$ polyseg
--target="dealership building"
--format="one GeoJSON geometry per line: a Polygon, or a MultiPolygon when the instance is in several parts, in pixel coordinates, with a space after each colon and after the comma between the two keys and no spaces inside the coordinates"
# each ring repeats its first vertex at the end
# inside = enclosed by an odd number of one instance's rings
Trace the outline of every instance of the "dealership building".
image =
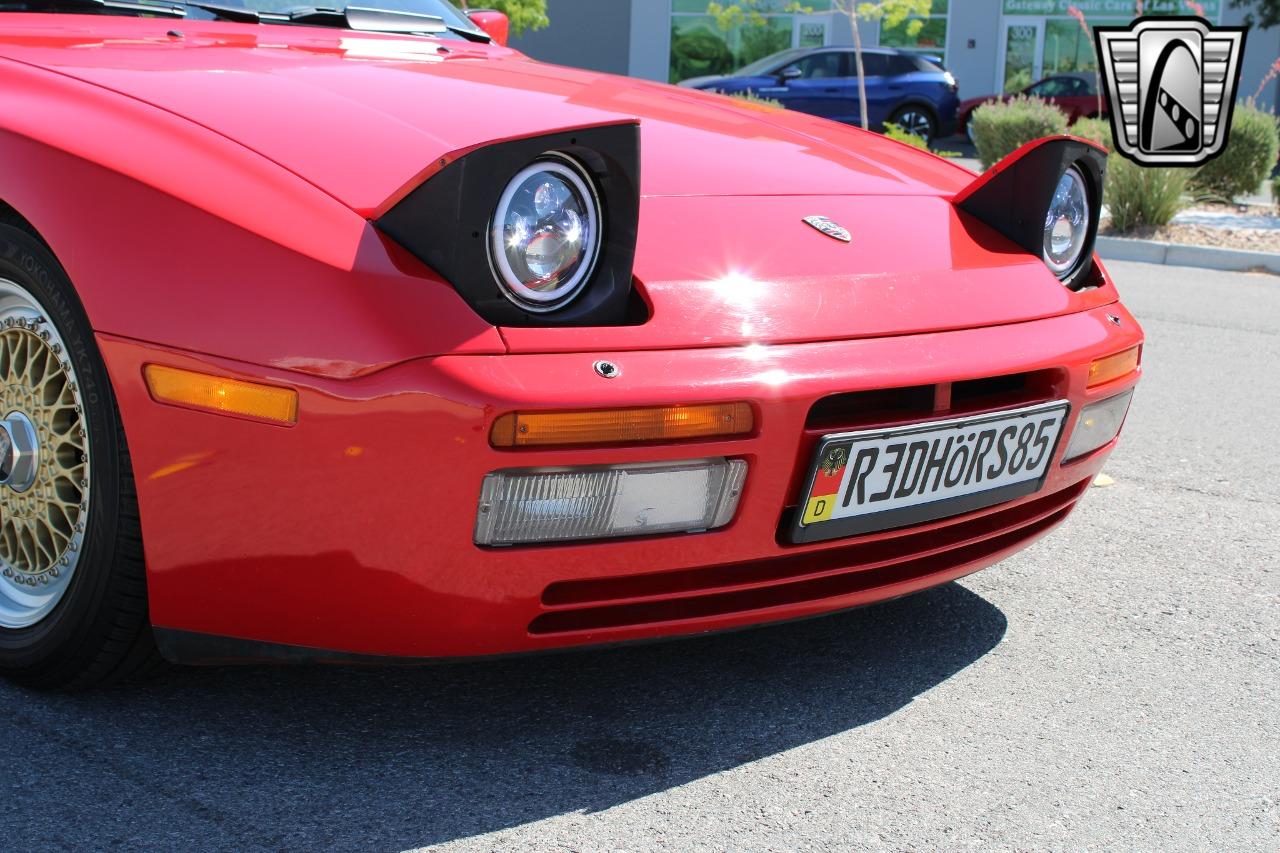
{"type": "MultiPolygon", "coordinates": [[[[513,46],[540,60],[669,82],[700,75],[726,73],[766,55],[792,47],[852,44],[851,24],[831,0],[720,0],[718,14],[708,14],[709,0],[547,0],[551,26],[513,40],[513,46]]],[[[1240,25],[1246,13],[1226,0],[1206,0],[1192,4],[1179,0],[1020,0],[933,0],[931,11],[918,28],[903,22],[891,28],[865,21],[859,25],[863,44],[900,47],[939,57],[959,81],[961,98],[1018,90],[1043,77],[1057,72],[1097,70],[1093,42],[1069,10],[1081,12],[1090,25],[1125,25],[1142,5],[1146,14],[1189,14],[1195,5],[1215,24],[1240,25]]],[[[1280,26],[1248,33],[1237,97],[1252,96],[1280,52],[1280,26]]],[[[1272,80],[1258,97],[1261,104],[1275,111],[1280,81],[1272,80]]]]}

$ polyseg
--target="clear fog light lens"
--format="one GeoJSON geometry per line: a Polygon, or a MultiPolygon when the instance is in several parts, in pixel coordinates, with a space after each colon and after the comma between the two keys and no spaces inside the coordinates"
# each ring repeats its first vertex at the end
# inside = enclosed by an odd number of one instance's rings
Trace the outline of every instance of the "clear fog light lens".
{"type": "Polygon", "coordinates": [[[550,469],[511,470],[487,474],[483,482],[474,540],[480,545],[502,545],[706,530],[726,525],[735,514],[747,469],[746,461],[717,458],[691,461],[550,469]]]}
{"type": "Polygon", "coordinates": [[[1090,213],[1084,179],[1077,167],[1070,167],[1062,176],[1057,186],[1046,215],[1044,231],[1044,261],[1059,278],[1066,278],[1077,266],[1086,241],[1090,222],[1090,213]]]}
{"type": "Polygon", "coordinates": [[[590,275],[600,250],[601,216],[598,200],[587,179],[568,159],[549,154],[519,172],[508,185],[497,204],[490,234],[490,253],[494,269],[507,295],[527,310],[544,311],[558,308],[574,297],[590,275]]]}
{"type": "Polygon", "coordinates": [[[1107,444],[1117,436],[1129,407],[1133,392],[1132,389],[1121,394],[1090,405],[1083,408],[1077,421],[1070,441],[1064,455],[1064,462],[1079,457],[1095,450],[1107,444]]]}

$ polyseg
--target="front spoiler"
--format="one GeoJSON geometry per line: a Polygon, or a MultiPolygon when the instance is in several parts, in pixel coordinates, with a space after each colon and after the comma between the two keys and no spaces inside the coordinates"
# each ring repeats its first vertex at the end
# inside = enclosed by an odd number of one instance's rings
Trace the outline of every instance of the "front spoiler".
{"type": "MultiPolygon", "coordinates": [[[[832,596],[740,610],[676,609],[694,616],[603,627],[596,612],[565,616],[573,608],[543,601],[550,585],[702,571],[773,571],[769,565],[819,563],[836,572],[851,540],[792,546],[777,537],[784,515],[796,502],[816,435],[804,422],[815,400],[834,393],[1060,368],[1072,410],[1134,384],[1137,374],[1093,391],[1085,388],[1089,361],[1142,342],[1141,330],[1119,304],[1102,309],[1033,322],[945,333],[787,346],[613,353],[453,356],[409,362],[356,380],[326,380],[99,335],[132,452],[146,550],[151,617],[156,628],[328,652],[289,653],[331,660],[335,654],[409,659],[484,656],[720,630],[838,610],[931,586],[976,570],[1025,546],[1027,538],[901,582],[865,590],[836,585],[832,596]],[[744,457],[751,467],[738,517],[728,527],[708,533],[562,545],[485,549],[470,541],[483,474],[499,468],[660,461],[708,456],[744,457]],[[601,407],[748,400],[760,414],[757,433],[742,439],[614,448],[499,451],[488,446],[487,429],[497,415],[518,408],[601,407]],[[149,398],[140,371],[150,362],[288,385],[300,390],[299,421],[291,429],[159,405],[149,398]],[[596,376],[590,365],[601,357],[621,363],[623,375],[609,381],[596,376]]],[[[1063,468],[1056,458],[1044,486],[1046,495],[1084,482],[1100,469],[1110,447],[1063,468]]],[[[893,531],[857,537],[857,543],[889,542],[893,531]]],[[[652,601],[616,604],[650,614],[652,601]]],[[[168,642],[178,660],[195,656],[168,642]]],[[[984,513],[1035,501],[1032,495],[984,513]]]]}

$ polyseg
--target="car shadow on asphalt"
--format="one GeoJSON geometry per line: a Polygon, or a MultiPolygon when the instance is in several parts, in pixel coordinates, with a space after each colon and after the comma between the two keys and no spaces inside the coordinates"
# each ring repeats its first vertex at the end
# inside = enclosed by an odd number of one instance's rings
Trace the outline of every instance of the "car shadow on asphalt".
{"type": "Polygon", "coordinates": [[[816,620],[669,643],[409,669],[241,668],[176,670],[147,685],[69,696],[25,695],[24,712],[75,764],[64,772],[48,767],[41,784],[66,796],[100,798],[100,810],[86,803],[59,841],[100,846],[163,826],[163,846],[405,849],[486,833],[565,813],[601,810],[883,719],[988,653],[1004,636],[1007,619],[993,604],[954,582],[915,596],[816,620]],[[111,795],[121,788],[136,789],[123,801],[111,795]]]}

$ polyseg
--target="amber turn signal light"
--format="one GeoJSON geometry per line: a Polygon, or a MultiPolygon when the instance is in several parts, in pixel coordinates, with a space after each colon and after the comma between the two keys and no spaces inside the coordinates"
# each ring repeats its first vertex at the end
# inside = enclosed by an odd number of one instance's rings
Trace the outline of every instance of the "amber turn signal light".
{"type": "Polygon", "coordinates": [[[183,405],[213,412],[246,416],[284,424],[297,423],[298,393],[290,389],[247,382],[159,365],[149,364],[144,367],[144,374],[151,396],[158,402],[183,405]]]}
{"type": "Polygon", "coordinates": [[[1087,386],[1090,388],[1104,384],[1127,375],[1137,368],[1139,361],[1139,347],[1135,346],[1121,352],[1095,360],[1090,364],[1087,386]]]}
{"type": "Polygon", "coordinates": [[[641,408],[538,413],[515,412],[499,416],[491,430],[491,444],[495,447],[604,444],[679,440],[747,434],[754,429],[754,418],[751,406],[744,402],[718,404],[680,405],[641,408]]]}

